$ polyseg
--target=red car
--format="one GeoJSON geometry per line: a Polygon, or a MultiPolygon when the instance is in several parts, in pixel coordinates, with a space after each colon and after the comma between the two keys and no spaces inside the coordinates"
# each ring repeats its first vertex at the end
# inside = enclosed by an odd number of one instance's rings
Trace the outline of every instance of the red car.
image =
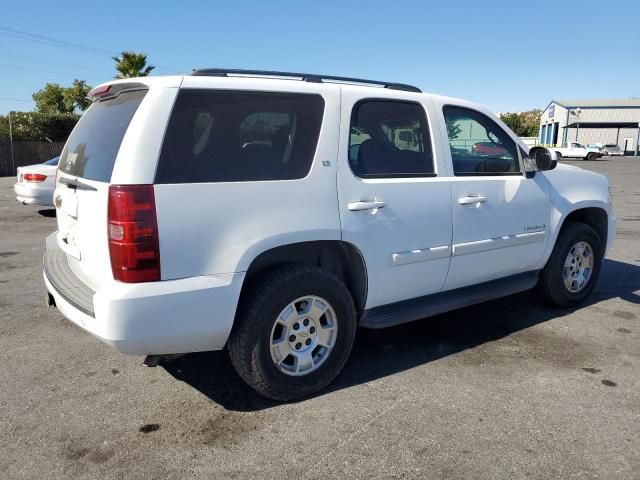
{"type": "Polygon", "coordinates": [[[508,155],[508,150],[496,144],[489,142],[479,142],[474,145],[472,149],[473,153],[481,155],[508,155]]]}

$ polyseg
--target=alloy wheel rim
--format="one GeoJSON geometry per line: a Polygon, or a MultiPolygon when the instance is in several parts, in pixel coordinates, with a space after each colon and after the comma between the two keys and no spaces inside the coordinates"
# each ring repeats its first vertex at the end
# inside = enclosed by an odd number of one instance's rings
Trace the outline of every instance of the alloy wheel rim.
{"type": "Polygon", "coordinates": [[[279,370],[287,375],[296,376],[307,375],[315,371],[326,361],[335,345],[338,331],[335,311],[328,301],[318,296],[310,295],[298,298],[290,303],[280,312],[275,321],[269,338],[271,359],[279,370]]]}
{"type": "Polygon", "coordinates": [[[572,293],[577,293],[584,289],[588,283],[593,273],[594,259],[593,250],[590,244],[584,241],[579,241],[569,250],[564,265],[563,276],[565,287],[572,293]]]}

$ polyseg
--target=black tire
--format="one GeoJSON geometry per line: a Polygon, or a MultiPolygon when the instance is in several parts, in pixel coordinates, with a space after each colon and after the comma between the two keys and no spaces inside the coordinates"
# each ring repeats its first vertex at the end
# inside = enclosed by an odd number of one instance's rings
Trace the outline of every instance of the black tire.
{"type": "Polygon", "coordinates": [[[586,160],[593,161],[597,160],[599,157],[599,155],[597,153],[593,152],[589,152],[587,155],[586,160]]]}
{"type": "Polygon", "coordinates": [[[538,283],[538,290],[546,300],[555,306],[564,307],[571,307],[579,304],[591,293],[598,279],[602,262],[603,248],[601,239],[593,228],[586,224],[578,222],[572,222],[564,228],[556,242],[554,249],[546,265],[540,275],[538,283]],[[594,263],[591,275],[586,285],[579,292],[571,292],[565,285],[563,277],[565,260],[571,249],[577,242],[586,241],[592,248],[594,256],[594,263]]]}
{"type": "Polygon", "coordinates": [[[560,152],[556,152],[557,156],[557,160],[561,160],[563,158],[561,153],[560,152]]]}
{"type": "Polygon", "coordinates": [[[317,267],[309,265],[288,265],[273,270],[252,286],[250,293],[243,297],[228,344],[228,350],[231,361],[240,377],[252,388],[261,395],[270,399],[281,401],[292,401],[314,394],[329,384],[343,368],[351,352],[356,332],[356,313],[353,300],[347,288],[336,276],[317,267]],[[287,305],[297,299],[307,295],[315,295],[328,301],[335,312],[338,328],[335,343],[327,358],[313,372],[300,376],[292,376],[282,372],[272,360],[270,351],[271,333],[276,318],[287,305]]]}

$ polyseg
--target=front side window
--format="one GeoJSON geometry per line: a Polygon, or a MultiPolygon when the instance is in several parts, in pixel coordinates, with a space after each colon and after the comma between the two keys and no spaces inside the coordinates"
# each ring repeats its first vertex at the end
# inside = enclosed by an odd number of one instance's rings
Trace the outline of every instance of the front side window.
{"type": "Polygon", "coordinates": [[[188,183],[233,182],[300,179],[307,175],[310,169],[316,149],[324,110],[324,101],[320,95],[259,92],[185,89],[179,93],[167,128],[156,175],[156,183],[188,183]]]}
{"type": "Polygon", "coordinates": [[[520,167],[516,144],[507,133],[488,117],[474,110],[453,106],[445,106],[443,110],[455,176],[488,175],[497,175],[520,174],[520,167]]]}
{"type": "Polygon", "coordinates": [[[368,100],[357,103],[352,111],[349,148],[349,163],[354,174],[362,178],[415,177],[432,176],[434,172],[431,146],[424,109],[416,103],[381,100],[368,100]]]}

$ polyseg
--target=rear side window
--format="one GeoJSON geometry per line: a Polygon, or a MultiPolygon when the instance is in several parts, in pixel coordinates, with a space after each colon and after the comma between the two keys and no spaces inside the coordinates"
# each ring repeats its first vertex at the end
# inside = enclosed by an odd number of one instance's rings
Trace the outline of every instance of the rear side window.
{"type": "Polygon", "coordinates": [[[66,173],[87,179],[105,182],[110,181],[114,164],[124,136],[132,118],[146,93],[146,89],[122,93],[114,98],[93,103],[80,120],[67,141],[60,157],[59,168],[66,173]]]}
{"type": "Polygon", "coordinates": [[[451,153],[455,176],[492,175],[519,175],[520,169],[519,159],[516,144],[504,130],[488,117],[472,109],[454,106],[445,106],[443,110],[451,153]]]}
{"type": "Polygon", "coordinates": [[[168,125],[156,175],[155,183],[185,183],[232,182],[297,179],[305,177],[310,169],[317,145],[324,109],[324,101],[320,95],[258,92],[184,89],[179,94],[168,125]]]}
{"type": "Polygon", "coordinates": [[[414,177],[434,175],[433,160],[425,113],[422,107],[417,103],[383,100],[368,100],[357,103],[352,111],[349,150],[349,160],[352,170],[358,177],[365,178],[414,177]]]}

